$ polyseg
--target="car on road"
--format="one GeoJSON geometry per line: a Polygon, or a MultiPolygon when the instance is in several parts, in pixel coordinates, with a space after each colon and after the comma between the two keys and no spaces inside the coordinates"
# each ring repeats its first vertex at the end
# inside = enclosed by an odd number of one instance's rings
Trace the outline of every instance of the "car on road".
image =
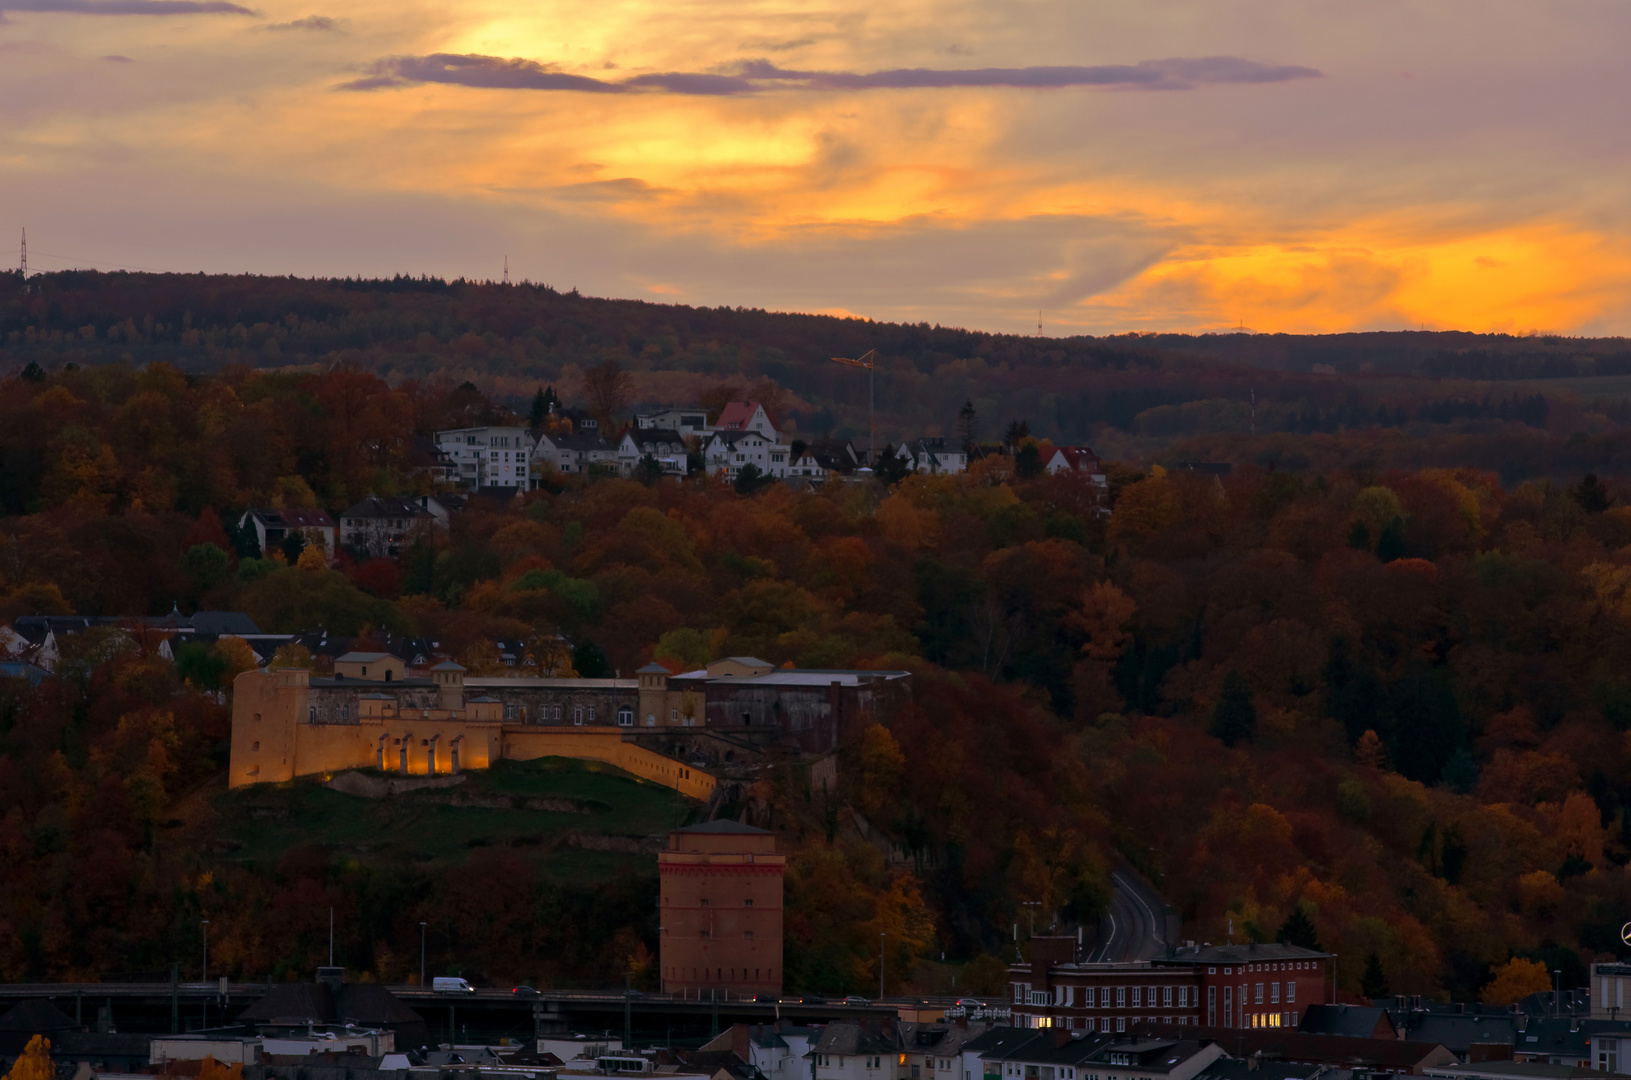
{"type": "Polygon", "coordinates": [[[539,991],[532,987],[527,985],[517,985],[512,990],[512,995],[517,997],[530,998],[535,998],[539,996],[539,991]]]}
{"type": "Polygon", "coordinates": [[[871,1001],[863,997],[851,995],[842,999],[842,1004],[847,1005],[870,1005],[871,1001]]]}

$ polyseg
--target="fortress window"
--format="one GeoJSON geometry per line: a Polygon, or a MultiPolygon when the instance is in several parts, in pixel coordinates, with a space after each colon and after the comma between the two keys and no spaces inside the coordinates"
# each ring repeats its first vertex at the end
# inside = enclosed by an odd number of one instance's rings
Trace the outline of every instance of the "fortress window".
{"type": "Polygon", "coordinates": [[[344,721],[349,720],[349,704],[342,704],[340,711],[341,720],[344,721]]]}
{"type": "Polygon", "coordinates": [[[254,722],[259,723],[261,720],[261,714],[257,712],[258,713],[254,713],[252,718],[254,722]]]}
{"type": "Polygon", "coordinates": [[[618,711],[617,718],[619,726],[632,726],[634,721],[634,710],[628,706],[623,706],[618,711]]]}
{"type": "Polygon", "coordinates": [[[316,706],[309,706],[309,723],[315,724],[318,719],[318,711],[316,706]]]}
{"type": "Polygon", "coordinates": [[[260,751],[260,741],[253,741],[250,746],[251,751],[260,751]]]}

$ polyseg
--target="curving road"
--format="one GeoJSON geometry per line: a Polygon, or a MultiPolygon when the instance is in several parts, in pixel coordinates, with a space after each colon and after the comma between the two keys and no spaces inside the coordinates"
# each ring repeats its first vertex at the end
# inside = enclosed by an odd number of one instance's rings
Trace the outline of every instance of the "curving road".
{"type": "Polygon", "coordinates": [[[1122,962],[1148,959],[1165,955],[1169,945],[1176,944],[1177,917],[1168,904],[1143,878],[1127,868],[1119,868],[1111,875],[1112,893],[1106,914],[1101,918],[1097,937],[1083,950],[1086,962],[1122,962]]]}

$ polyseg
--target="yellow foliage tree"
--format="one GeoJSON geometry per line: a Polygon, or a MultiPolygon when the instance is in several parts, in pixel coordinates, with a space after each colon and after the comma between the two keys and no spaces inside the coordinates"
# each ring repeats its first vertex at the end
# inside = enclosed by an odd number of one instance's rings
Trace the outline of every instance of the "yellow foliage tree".
{"type": "Polygon", "coordinates": [[[1158,466],[1152,475],[1125,488],[1117,500],[1109,531],[1109,539],[1113,544],[1137,543],[1163,533],[1177,521],[1180,511],[1178,493],[1169,477],[1158,466]]]}
{"type": "Polygon", "coordinates": [[[259,667],[259,660],[252,648],[242,638],[227,636],[218,640],[214,648],[224,662],[223,681],[228,687],[238,675],[246,671],[254,670],[259,667]]]}
{"type": "Polygon", "coordinates": [[[269,670],[298,669],[312,669],[313,659],[308,649],[299,643],[291,643],[278,648],[268,666],[269,670]]]}
{"type": "Polygon", "coordinates": [[[55,1080],[55,1070],[50,1057],[50,1041],[42,1035],[35,1034],[28,1042],[22,1055],[17,1058],[5,1080],[55,1080]]]}
{"type": "Polygon", "coordinates": [[[311,572],[318,572],[326,570],[328,566],[327,554],[320,543],[308,543],[302,550],[296,566],[301,570],[311,572]]]}
{"type": "Polygon", "coordinates": [[[1545,964],[1535,961],[1512,957],[1505,965],[1491,967],[1491,979],[1480,992],[1480,1002],[1491,1005],[1510,1005],[1531,994],[1553,989],[1545,964]]]}

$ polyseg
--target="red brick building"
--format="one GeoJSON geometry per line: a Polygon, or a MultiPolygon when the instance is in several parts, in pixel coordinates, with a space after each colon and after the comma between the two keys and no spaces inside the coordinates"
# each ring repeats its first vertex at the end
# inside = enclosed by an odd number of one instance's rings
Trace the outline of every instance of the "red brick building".
{"type": "Polygon", "coordinates": [[[1329,1000],[1331,954],[1279,944],[1185,947],[1167,957],[1128,963],[1076,963],[1076,940],[1068,937],[1038,937],[1031,941],[1031,962],[1010,966],[1013,1025],[1023,1027],[1060,1027],[1080,1031],[1124,1032],[1141,1023],[1237,1028],[1296,1028],[1304,1008],[1329,1000]]]}
{"type": "Polygon", "coordinates": [[[780,994],[783,982],[783,879],[786,858],[776,853],[773,833],[726,819],[679,829],[670,835],[668,849],[659,853],[660,897],[660,965],[664,992],[741,995],[780,994]]]}

